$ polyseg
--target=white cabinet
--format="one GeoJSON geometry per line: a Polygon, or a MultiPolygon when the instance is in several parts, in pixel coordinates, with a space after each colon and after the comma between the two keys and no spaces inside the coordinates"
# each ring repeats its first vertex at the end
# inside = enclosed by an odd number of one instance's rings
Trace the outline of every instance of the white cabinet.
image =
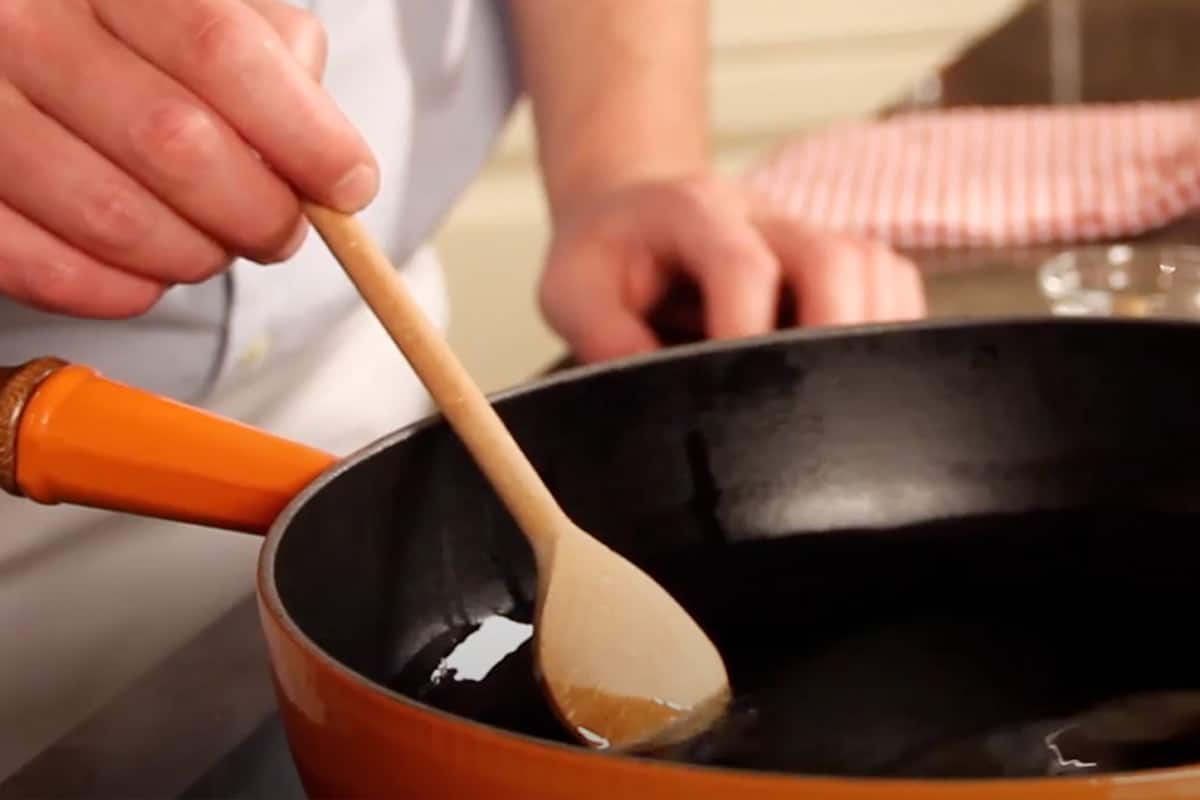
{"type": "MultiPolygon", "coordinates": [[[[868,114],[901,94],[916,81],[1016,9],[1021,0],[713,0],[711,107],[714,140],[723,169],[737,169],[786,138],[837,120],[868,114]]],[[[523,380],[558,356],[562,347],[540,320],[535,303],[536,282],[547,237],[542,201],[532,160],[533,141],[526,112],[520,111],[484,173],[459,204],[438,237],[438,247],[447,266],[453,302],[452,343],[486,389],[500,388],[523,380]]]]}

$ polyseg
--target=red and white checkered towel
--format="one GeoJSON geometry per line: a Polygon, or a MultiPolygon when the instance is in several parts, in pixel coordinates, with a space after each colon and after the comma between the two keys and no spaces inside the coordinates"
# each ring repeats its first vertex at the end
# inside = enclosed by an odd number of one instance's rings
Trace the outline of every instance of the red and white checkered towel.
{"type": "Polygon", "coordinates": [[[1151,103],[955,110],[910,113],[884,120],[840,126],[790,143],[751,169],[745,177],[754,192],[788,214],[820,227],[882,240],[900,248],[1020,245],[1074,242],[1124,237],[1159,227],[1200,207],[1200,102],[1151,103]]]}

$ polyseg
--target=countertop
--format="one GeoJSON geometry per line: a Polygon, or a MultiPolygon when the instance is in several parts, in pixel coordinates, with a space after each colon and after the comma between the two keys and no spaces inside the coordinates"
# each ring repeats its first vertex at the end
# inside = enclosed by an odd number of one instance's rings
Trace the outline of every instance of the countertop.
{"type": "MultiPolygon", "coordinates": [[[[254,602],[249,597],[149,675],[0,786],[0,798],[179,798],[195,780],[273,716],[274,700],[254,602]]],[[[1031,3],[1000,27],[988,33],[890,109],[939,106],[1171,99],[1200,96],[1200,51],[1194,39],[1200,28],[1200,4],[1192,0],[1046,0],[1031,3]]],[[[1052,252],[1051,248],[912,253],[926,270],[932,316],[949,316],[1040,313],[1046,310],[1035,286],[1033,268],[1052,252]]],[[[1145,239],[1200,242],[1200,218],[1190,218],[1145,239]]]]}

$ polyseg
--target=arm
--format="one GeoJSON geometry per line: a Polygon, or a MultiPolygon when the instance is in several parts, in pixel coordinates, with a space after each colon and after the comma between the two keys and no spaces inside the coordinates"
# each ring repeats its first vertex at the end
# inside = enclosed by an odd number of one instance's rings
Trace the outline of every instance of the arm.
{"type": "Polygon", "coordinates": [[[713,175],[709,163],[706,91],[708,40],[708,0],[511,0],[523,73],[533,107],[543,179],[555,232],[538,294],[544,316],[581,361],[596,361],[650,351],[662,345],[648,320],[681,279],[700,290],[702,337],[737,338],[767,333],[776,327],[781,290],[793,292],[801,323],[826,324],[919,316],[924,309],[915,269],[879,244],[850,241],[768,216],[765,209],[754,209],[742,187],[713,175]]]}
{"type": "Polygon", "coordinates": [[[708,2],[701,0],[511,0],[524,77],[532,102],[539,143],[539,158],[552,215],[559,219],[575,198],[593,195],[622,184],[701,173],[708,163],[707,74],[708,2]]]}

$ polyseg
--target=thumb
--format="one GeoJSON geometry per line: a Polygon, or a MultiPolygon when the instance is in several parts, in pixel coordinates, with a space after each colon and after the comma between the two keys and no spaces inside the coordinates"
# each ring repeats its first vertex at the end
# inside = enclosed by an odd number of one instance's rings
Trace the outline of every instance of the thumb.
{"type": "Polygon", "coordinates": [[[315,15],[277,0],[243,0],[246,4],[264,18],[278,34],[290,53],[317,82],[321,81],[325,69],[327,56],[327,39],[323,26],[315,15]]]}

